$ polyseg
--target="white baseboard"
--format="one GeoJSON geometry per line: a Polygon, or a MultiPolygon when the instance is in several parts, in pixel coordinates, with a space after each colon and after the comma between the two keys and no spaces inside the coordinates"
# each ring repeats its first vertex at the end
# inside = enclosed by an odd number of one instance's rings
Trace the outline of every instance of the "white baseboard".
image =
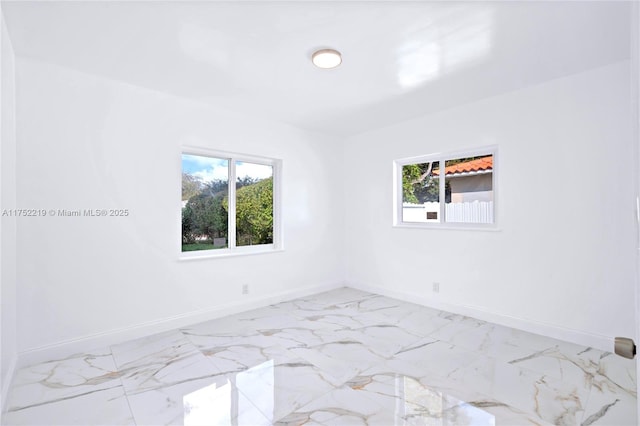
{"type": "MultiPolygon", "coordinates": [[[[191,312],[176,316],[138,324],[128,327],[80,337],[20,352],[11,366],[10,379],[15,369],[42,362],[64,358],[80,353],[103,348],[130,340],[183,327],[284,301],[344,287],[344,283],[329,284],[284,291],[277,294],[228,304],[191,312]]],[[[613,338],[607,336],[592,334],[547,323],[486,311],[479,307],[447,303],[413,293],[393,290],[384,287],[367,285],[359,283],[347,283],[350,287],[445,311],[467,316],[494,323],[606,351],[613,351],[613,338]]],[[[3,407],[10,380],[4,378],[2,391],[3,407]]]]}
{"type": "MultiPolygon", "coordinates": [[[[2,383],[0,409],[0,416],[7,411],[7,407],[6,403],[8,394],[12,384],[15,371],[17,367],[17,356],[14,356],[10,363],[5,377],[2,377],[2,383]]],[[[0,420],[0,424],[2,424],[1,419],[0,420]]]]}
{"type": "MultiPolygon", "coordinates": [[[[138,324],[132,326],[84,336],[20,352],[17,358],[17,369],[23,367],[47,361],[63,359],[73,355],[107,347],[130,340],[168,331],[233,314],[270,305],[284,301],[344,287],[344,283],[332,283],[328,284],[284,291],[273,295],[243,300],[162,319],[138,324]]],[[[5,393],[3,388],[3,398],[5,393]]]]}
{"type": "Polygon", "coordinates": [[[433,298],[425,297],[415,293],[393,290],[383,287],[351,282],[346,286],[417,304],[432,308],[470,317],[489,322],[573,343],[609,352],[613,352],[614,338],[607,336],[589,333],[552,324],[488,311],[476,306],[460,305],[440,301],[433,298]]]}

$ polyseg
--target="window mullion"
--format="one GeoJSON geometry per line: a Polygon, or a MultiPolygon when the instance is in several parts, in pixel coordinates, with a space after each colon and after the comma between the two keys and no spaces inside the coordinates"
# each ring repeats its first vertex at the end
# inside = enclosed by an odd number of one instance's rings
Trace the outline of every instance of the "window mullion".
{"type": "Polygon", "coordinates": [[[228,205],[229,209],[228,214],[228,245],[229,249],[236,249],[236,161],[232,157],[229,161],[229,173],[228,196],[228,205]]]}
{"type": "Polygon", "coordinates": [[[404,164],[399,164],[396,162],[394,162],[395,182],[394,188],[395,196],[395,219],[394,223],[398,224],[404,222],[403,213],[403,170],[404,164]]]}
{"type": "Polygon", "coordinates": [[[446,189],[445,181],[446,177],[446,169],[445,171],[446,164],[446,160],[440,158],[439,162],[440,166],[440,170],[439,189],[440,215],[440,223],[445,223],[445,217],[446,189]]]}
{"type": "Polygon", "coordinates": [[[280,185],[281,179],[281,170],[280,165],[276,162],[271,163],[273,172],[273,241],[274,248],[282,248],[281,227],[281,189],[280,185]]]}

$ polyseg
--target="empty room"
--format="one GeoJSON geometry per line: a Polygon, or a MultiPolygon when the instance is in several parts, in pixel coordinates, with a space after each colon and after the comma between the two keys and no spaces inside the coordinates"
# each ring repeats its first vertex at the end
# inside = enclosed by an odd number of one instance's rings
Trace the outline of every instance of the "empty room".
{"type": "Polygon", "coordinates": [[[1,299],[1,424],[8,425],[638,425],[636,342],[640,339],[639,242],[640,3],[621,1],[108,1],[1,1],[0,295],[1,299]]]}

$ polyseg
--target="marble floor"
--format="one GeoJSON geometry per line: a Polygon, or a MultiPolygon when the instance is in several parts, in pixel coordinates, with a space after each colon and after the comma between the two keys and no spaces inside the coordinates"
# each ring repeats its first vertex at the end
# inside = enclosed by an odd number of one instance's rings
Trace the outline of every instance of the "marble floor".
{"type": "Polygon", "coordinates": [[[3,425],[457,425],[532,425],[547,424],[576,425],[636,425],[636,363],[601,351],[348,288],[343,288],[231,316],[18,370],[8,400],[9,411],[3,416],[3,425]]]}

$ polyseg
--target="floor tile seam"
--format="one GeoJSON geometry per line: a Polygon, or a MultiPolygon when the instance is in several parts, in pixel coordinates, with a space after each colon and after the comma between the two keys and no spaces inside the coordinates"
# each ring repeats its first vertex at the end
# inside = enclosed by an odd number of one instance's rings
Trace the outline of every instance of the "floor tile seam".
{"type": "Polygon", "coordinates": [[[472,362],[477,362],[483,358],[490,361],[493,361],[497,364],[508,365],[527,373],[532,373],[536,375],[540,374],[544,376],[549,377],[559,382],[562,382],[562,377],[552,376],[546,371],[542,371],[532,368],[514,364],[506,359],[491,355],[483,351],[482,351],[444,339],[438,338],[430,334],[428,337],[452,346],[453,347],[468,354],[472,354],[477,358],[472,362]]]}
{"type": "MultiPolygon", "coordinates": [[[[342,386],[336,387],[336,389],[331,390],[324,394],[317,397],[295,410],[280,418],[280,420],[293,413],[294,413],[308,405],[312,404],[317,400],[332,392],[343,389],[350,389],[356,392],[362,392],[361,397],[365,399],[373,405],[378,403],[371,393],[375,394],[379,397],[393,399],[397,399],[396,395],[391,395],[376,391],[367,391],[363,392],[352,388],[347,383],[350,381],[346,381],[342,386]]],[[[394,410],[393,416],[399,423],[397,424],[404,424],[406,421],[406,415],[404,416],[400,413],[394,410]]],[[[344,408],[337,406],[327,406],[315,411],[325,411],[328,409],[344,410],[344,408]]],[[[354,412],[355,415],[359,417],[363,413],[354,412]]],[[[305,414],[309,412],[301,412],[305,414]]],[[[377,413],[373,413],[370,415],[374,415],[377,413]]],[[[340,415],[336,415],[337,418],[340,415]]],[[[461,402],[465,402],[461,400],[461,402]]]]}
{"type": "MultiPolygon", "coordinates": [[[[389,356],[378,352],[372,348],[369,344],[355,340],[348,343],[357,345],[367,351],[369,355],[385,361],[389,359],[389,357],[393,357],[393,355],[389,356]]],[[[345,341],[333,341],[329,342],[326,342],[309,347],[295,349],[302,349],[310,351],[320,356],[332,358],[324,352],[317,348],[325,348],[331,345],[341,345],[345,341]]],[[[305,355],[300,354],[299,356],[304,359],[311,363],[315,366],[321,368],[314,364],[311,360],[304,356],[305,355]]],[[[371,366],[366,367],[370,368],[371,366]]]]}
{"type": "MultiPolygon", "coordinates": [[[[588,385],[582,387],[585,391],[590,393],[593,387],[593,383],[597,375],[603,377],[623,390],[625,389],[618,385],[606,375],[597,373],[599,371],[590,371],[586,370],[575,362],[575,360],[567,358],[563,359],[555,359],[559,362],[565,361],[574,366],[583,374],[585,379],[588,379],[588,385]]],[[[548,370],[542,371],[542,369],[537,369],[530,367],[515,364],[511,360],[506,363],[526,373],[532,373],[536,375],[542,375],[558,383],[567,383],[564,377],[560,377],[554,374],[550,374],[548,370]]],[[[561,365],[559,370],[563,370],[561,365]]],[[[564,376],[564,374],[560,375],[564,376]]]]}
{"type": "MultiPolygon", "coordinates": [[[[369,401],[373,404],[376,404],[377,402],[375,397],[382,398],[388,398],[394,400],[394,409],[393,417],[399,421],[399,424],[405,424],[407,420],[404,416],[400,415],[395,408],[397,407],[398,397],[394,395],[392,395],[378,391],[372,390],[368,390],[363,392],[361,396],[369,401]]],[[[355,390],[345,383],[341,388],[347,387],[351,389],[356,392],[362,392],[359,390],[355,390]]],[[[389,378],[390,381],[393,378],[389,378]]],[[[383,384],[388,384],[387,382],[383,384]]]]}
{"type": "Polygon", "coordinates": [[[126,391],[123,384],[123,395],[127,403],[127,406],[131,415],[131,419],[133,420],[134,424],[135,425],[139,424],[138,423],[132,408],[130,398],[129,400],[129,396],[126,391]]]}
{"type": "MultiPolygon", "coordinates": [[[[541,375],[551,380],[556,383],[567,383],[569,382],[562,377],[560,377],[551,374],[547,371],[540,371],[543,369],[537,370],[532,368],[521,366],[515,365],[508,362],[508,364],[527,374],[541,375]]],[[[587,386],[582,386],[582,389],[587,392],[590,393],[593,387],[593,382],[595,378],[596,374],[592,374],[583,370],[582,369],[584,375],[589,375],[589,381],[587,386]]],[[[579,386],[577,383],[576,385],[577,389],[579,386]]],[[[610,380],[608,376],[606,380],[610,380]]]]}
{"type": "MultiPolygon", "coordinates": [[[[359,331],[374,328],[380,328],[384,327],[395,328],[409,334],[423,338],[428,337],[430,333],[425,333],[413,328],[404,327],[398,323],[394,323],[392,317],[381,317],[375,322],[371,322],[358,328],[349,328],[353,331],[359,331]]],[[[364,321],[356,319],[354,319],[358,322],[363,323],[364,321]]]]}
{"type": "MultiPolygon", "coordinates": [[[[195,349],[191,349],[187,355],[192,356],[197,355],[201,356],[206,360],[207,364],[215,370],[215,374],[210,374],[205,376],[193,377],[180,381],[169,383],[164,383],[160,385],[141,389],[128,389],[123,380],[127,373],[131,373],[142,368],[154,366],[162,366],[167,367],[171,365],[161,361],[151,362],[144,364],[133,365],[129,366],[126,363],[126,368],[119,369],[118,372],[124,391],[126,397],[138,395],[150,391],[154,391],[179,385],[183,383],[211,378],[228,374],[228,373],[222,371],[210,360],[208,356],[204,354],[200,348],[194,343],[179,329],[174,329],[184,336],[195,349]]],[[[187,358],[183,354],[174,360],[183,360],[187,358]]]]}
{"type": "MultiPolygon", "coordinates": [[[[443,324],[437,327],[436,329],[429,331],[425,337],[431,337],[435,339],[437,338],[433,336],[433,334],[438,332],[439,331],[443,328],[451,324],[451,323],[447,324],[443,324]]],[[[436,339],[439,340],[444,340],[442,339],[436,339]]]]}
{"type": "Polygon", "coordinates": [[[23,366],[16,370],[16,374],[17,372],[25,370],[29,370],[35,367],[44,366],[50,364],[63,363],[67,361],[79,360],[84,358],[88,356],[97,357],[108,357],[112,356],[111,347],[109,346],[102,346],[85,352],[77,352],[65,357],[52,359],[47,360],[23,366]],[[97,349],[105,349],[107,348],[109,349],[109,353],[98,352],[97,349]]]}
{"type": "MultiPolygon", "coordinates": [[[[527,407],[520,406],[519,404],[508,404],[523,412],[534,416],[548,423],[554,423],[555,419],[549,419],[542,417],[540,413],[527,407]]],[[[585,391],[587,396],[584,405],[582,400],[579,402],[581,403],[580,408],[576,413],[582,411],[582,416],[583,416],[587,406],[591,391],[591,387],[585,391]]],[[[547,384],[548,382],[544,381],[541,383],[541,381],[535,381],[534,386],[536,387],[542,383],[547,384]]],[[[554,381],[557,383],[567,383],[562,381],[554,381]]],[[[560,407],[564,408],[564,406],[560,403],[560,407]]],[[[580,416],[576,415],[576,420],[580,416]]],[[[537,402],[535,405],[538,406],[537,402]]]]}
{"type": "MultiPolygon", "coordinates": [[[[276,419],[271,420],[272,424],[275,424],[291,414],[297,412],[297,410],[306,406],[314,402],[330,393],[335,391],[339,389],[339,388],[332,385],[333,389],[331,389],[321,394],[314,398],[310,401],[300,406],[301,407],[294,408],[290,411],[280,416],[276,419]]],[[[269,418],[269,416],[265,414],[265,417],[269,418]]],[[[247,398],[246,394],[242,394],[247,398]]]]}
{"type": "Polygon", "coordinates": [[[202,380],[213,379],[219,377],[225,377],[231,373],[218,371],[213,374],[209,374],[202,376],[194,377],[190,377],[183,380],[176,381],[148,387],[148,388],[127,389],[127,387],[123,385],[125,396],[131,397],[143,394],[147,392],[156,391],[165,389],[191,382],[194,382],[202,380]]]}
{"type": "MultiPolygon", "coordinates": [[[[331,388],[327,391],[322,393],[299,407],[295,408],[276,419],[271,420],[274,424],[303,407],[323,397],[328,394],[344,387],[348,387],[347,383],[359,375],[359,373],[352,374],[346,379],[342,381],[341,385],[336,385],[328,381],[323,379],[331,388]]],[[[309,364],[316,373],[321,376],[326,375],[336,378],[331,373],[317,365],[313,361],[302,355],[294,354],[309,364]]],[[[247,394],[238,389],[255,407],[256,405],[247,394]]],[[[269,415],[265,414],[260,411],[265,417],[269,418],[269,415]]]]}
{"type": "MultiPolygon", "coordinates": [[[[432,338],[428,336],[421,336],[412,341],[411,343],[401,346],[400,349],[393,354],[392,357],[394,357],[400,353],[401,353],[412,347],[413,347],[418,343],[426,339],[427,338],[432,338]]],[[[432,342],[428,344],[435,343],[436,342],[432,342]]]]}
{"type": "MultiPolygon", "coordinates": [[[[82,354],[75,354],[72,356],[62,359],[50,361],[46,361],[41,363],[34,364],[22,368],[18,371],[29,370],[38,366],[45,365],[53,363],[58,363],[78,359],[90,355],[96,355],[89,353],[84,353],[82,354]]],[[[11,386],[8,393],[9,395],[13,394],[16,389],[27,386],[31,386],[39,382],[18,383],[14,377],[14,382],[11,386]]],[[[92,367],[104,372],[113,373],[117,373],[117,366],[114,360],[114,366],[116,366],[116,371],[99,367],[92,367]]],[[[113,362],[112,354],[109,352],[108,354],[104,353],[99,354],[100,357],[110,357],[113,362]]],[[[80,384],[76,385],[71,385],[68,387],[93,386],[97,386],[99,385],[80,384]]],[[[104,381],[101,384],[109,383],[112,380],[117,380],[115,378],[104,381]]],[[[10,398],[8,396],[7,403],[10,403],[10,398]]],[[[57,365],[54,369],[58,368],[57,365]]]]}
{"type": "MultiPolygon", "coordinates": [[[[336,385],[329,382],[323,379],[326,382],[331,386],[335,388],[339,388],[345,385],[350,381],[359,376],[360,373],[356,373],[352,375],[350,375],[345,379],[334,376],[331,372],[326,370],[319,366],[307,356],[303,354],[293,353],[302,360],[309,364],[314,370],[317,370],[318,374],[328,376],[332,378],[341,383],[340,385],[336,385]]],[[[320,351],[314,350],[317,354],[324,355],[320,351]]]]}
{"type": "MultiPolygon", "coordinates": [[[[238,384],[229,380],[228,383],[232,388],[233,389],[244,397],[259,414],[266,420],[271,423],[273,423],[269,418],[269,416],[262,412],[262,411],[257,404],[243,392],[242,392],[241,388],[236,385],[238,384]]],[[[238,401],[239,403],[239,399],[238,397],[238,401]]]]}
{"type": "Polygon", "coordinates": [[[22,411],[47,405],[54,404],[93,394],[100,392],[108,391],[122,387],[123,396],[125,396],[124,388],[121,383],[114,386],[86,391],[81,393],[70,395],[49,400],[43,400],[39,402],[23,406],[17,407],[11,407],[7,409],[6,413],[10,413],[22,411]]]}
{"type": "MultiPolygon", "coordinates": [[[[336,418],[346,415],[364,419],[367,425],[376,425],[376,423],[369,423],[369,417],[374,416],[379,412],[375,412],[367,415],[356,411],[352,411],[349,413],[333,413],[333,417],[322,422],[316,420],[312,420],[308,413],[319,412],[317,411],[326,412],[332,410],[342,411],[346,409],[344,408],[336,406],[326,406],[313,411],[314,412],[304,412],[302,413],[307,414],[310,419],[315,425],[328,426],[334,426],[338,423],[334,423],[336,418]]],[[[393,417],[396,421],[394,424],[399,425],[407,425],[407,421],[394,410],[393,417]]],[[[311,404],[317,400],[315,399],[299,408],[303,408],[307,405],[311,404]]],[[[366,398],[373,404],[376,402],[368,398],[366,398]]],[[[291,413],[286,416],[299,411],[295,410],[291,413]]],[[[348,407],[346,410],[350,411],[348,407]]],[[[320,396],[323,397],[327,394],[320,396]]],[[[284,418],[283,416],[280,420],[284,418]]]]}
{"type": "Polygon", "coordinates": [[[402,332],[408,334],[421,338],[429,337],[430,332],[425,332],[417,328],[411,327],[407,327],[397,323],[394,324],[392,321],[382,321],[376,324],[371,324],[360,328],[363,330],[379,328],[393,328],[402,332]]]}
{"type": "MultiPolygon", "coordinates": [[[[46,361],[41,363],[22,368],[25,369],[29,369],[37,366],[73,360],[82,358],[94,355],[102,357],[109,357],[112,361],[116,371],[99,368],[109,373],[115,373],[116,377],[105,381],[97,385],[80,384],[78,385],[69,385],[70,388],[77,387],[98,387],[98,389],[85,391],[78,393],[52,399],[42,399],[39,403],[27,405],[27,406],[16,409],[8,408],[6,412],[14,411],[18,411],[42,405],[53,403],[91,394],[99,391],[115,389],[119,386],[122,386],[121,376],[111,350],[111,347],[106,347],[110,351],[107,353],[94,354],[90,352],[80,354],[76,354],[62,359],[46,361]],[[117,381],[120,385],[112,386],[107,386],[112,381],[117,381]]],[[[13,384],[10,391],[11,394],[22,385],[13,384]]],[[[22,386],[28,386],[36,383],[29,383],[22,386]]]]}
{"type": "Polygon", "coordinates": [[[130,400],[125,388],[123,380],[123,375],[120,370],[116,362],[111,345],[109,348],[111,357],[113,361],[113,365],[116,367],[116,372],[118,375],[118,381],[119,381],[123,391],[123,395],[127,403],[128,408],[132,419],[135,425],[137,425],[137,422],[131,406],[130,400]]]}
{"type": "Polygon", "coordinates": [[[271,418],[273,417],[273,413],[269,414],[268,413],[264,413],[260,407],[254,402],[252,398],[249,397],[246,393],[242,391],[242,389],[234,385],[237,392],[243,395],[243,396],[257,411],[262,416],[273,425],[276,422],[271,418]]]}
{"type": "Polygon", "coordinates": [[[539,357],[532,357],[533,355],[542,354],[547,351],[557,348],[557,346],[552,346],[539,350],[528,347],[520,346],[520,348],[532,351],[532,354],[526,357],[518,358],[510,360],[498,356],[488,355],[485,351],[474,349],[468,346],[460,345],[456,345],[469,351],[504,362],[520,369],[526,372],[531,372],[537,374],[542,374],[558,381],[563,381],[562,374],[556,375],[552,372],[550,373],[548,369],[537,369],[532,366],[523,366],[518,363],[522,361],[527,361],[530,356],[530,359],[542,358],[542,357],[559,362],[566,362],[578,369],[593,379],[595,376],[600,375],[613,382],[613,381],[603,374],[599,374],[596,367],[592,372],[587,368],[580,365],[578,360],[569,355],[561,353],[562,357],[545,357],[542,355],[539,357]]]}
{"type": "MultiPolygon", "coordinates": [[[[201,353],[213,367],[217,370],[220,375],[235,375],[249,370],[258,366],[247,367],[243,369],[239,370],[227,371],[223,371],[216,363],[214,358],[217,358],[213,355],[208,355],[203,352],[201,353]]],[[[289,352],[289,349],[283,346],[277,344],[273,344],[265,347],[261,347],[261,350],[265,350],[274,349],[278,350],[280,353],[285,352],[289,352]]],[[[223,362],[232,361],[228,358],[218,358],[223,362]]],[[[274,362],[274,366],[281,365],[274,362]]]]}
{"type": "MultiPolygon", "coordinates": [[[[493,361],[496,365],[500,364],[510,366],[523,372],[548,377],[558,382],[563,382],[563,378],[558,376],[549,374],[548,370],[542,371],[542,369],[538,370],[534,368],[520,365],[517,363],[513,363],[519,359],[509,361],[503,358],[489,354],[483,351],[475,350],[473,348],[444,340],[438,340],[440,341],[453,346],[457,349],[468,353],[473,354],[477,357],[474,363],[483,359],[490,362],[493,361]]],[[[576,367],[583,371],[586,374],[590,374],[593,378],[593,375],[576,365],[576,367]]],[[[572,361],[568,360],[566,361],[570,362],[572,361]]]]}
{"type": "MultiPolygon", "coordinates": [[[[543,419],[536,413],[518,406],[502,401],[491,395],[487,393],[480,391],[474,389],[473,392],[478,396],[487,402],[494,402],[498,404],[494,407],[500,406],[504,407],[512,412],[516,411],[518,412],[513,414],[529,416],[544,422],[547,422],[547,420],[543,419]]],[[[484,410],[485,408],[481,406],[475,405],[473,403],[479,401],[467,401],[467,398],[463,398],[456,396],[454,393],[453,396],[461,402],[462,402],[462,405],[467,404],[479,409],[484,410]]],[[[440,387],[436,386],[436,390],[440,387]]],[[[491,407],[487,407],[488,409],[493,408],[491,407]]],[[[450,389],[444,388],[448,391],[450,389]]]]}
{"type": "Polygon", "coordinates": [[[582,415],[580,419],[579,420],[578,424],[582,425],[585,420],[585,416],[587,416],[587,408],[589,407],[589,403],[591,400],[594,390],[592,385],[590,389],[582,411],[582,415]]]}
{"type": "MultiPolygon", "coordinates": [[[[495,401],[505,405],[505,406],[513,408],[525,414],[542,420],[548,423],[548,421],[540,416],[539,413],[527,406],[516,404],[508,403],[497,398],[489,392],[485,392],[480,388],[469,384],[460,379],[450,377],[451,373],[445,375],[441,374],[436,370],[429,369],[429,376],[421,376],[416,379],[421,383],[423,383],[423,379],[430,377],[432,375],[450,384],[452,388],[461,388],[469,390],[478,395],[484,396],[489,400],[495,401]]],[[[465,367],[455,369],[457,371],[465,367]]],[[[454,394],[453,396],[462,400],[454,394]]]]}
{"type": "MultiPolygon", "coordinates": [[[[121,375],[127,371],[158,365],[163,365],[168,366],[173,364],[178,361],[181,361],[193,356],[202,355],[206,357],[200,348],[186,335],[179,329],[175,329],[171,331],[178,332],[186,341],[190,347],[183,352],[178,354],[174,358],[166,359],[158,358],[154,359],[152,355],[148,355],[123,363],[120,366],[116,361],[116,357],[112,354],[114,364],[121,375]]],[[[159,350],[159,352],[166,350],[166,348],[159,350]]]]}
{"type": "MultiPolygon", "coordinates": [[[[485,325],[494,326],[498,326],[511,333],[522,334],[522,338],[526,341],[529,337],[542,338],[548,341],[543,345],[520,345],[516,344],[512,345],[532,352],[541,352],[555,348],[560,350],[559,346],[568,343],[584,349],[594,350],[594,348],[582,345],[576,345],[566,341],[555,339],[550,337],[528,332],[523,330],[491,322],[484,322],[483,326],[485,325]]],[[[477,328],[472,327],[455,334],[464,337],[465,334],[472,332],[477,328]]],[[[508,344],[514,340],[506,339],[501,343],[508,344]]],[[[443,326],[449,325],[447,323],[443,326]]],[[[442,325],[438,330],[443,327],[442,325]]],[[[473,319],[473,317],[467,317],[473,319]]]]}
{"type": "Polygon", "coordinates": [[[201,350],[200,349],[200,354],[205,358],[207,363],[213,368],[221,375],[234,374],[238,373],[237,371],[229,372],[225,372],[223,371],[215,364],[214,360],[211,359],[212,357],[206,354],[201,350]]]}
{"type": "MultiPolygon", "coordinates": [[[[13,412],[49,404],[63,401],[92,394],[97,392],[111,390],[123,385],[122,384],[119,373],[117,376],[104,382],[99,385],[89,385],[85,384],[77,385],[69,385],[69,388],[76,388],[80,389],[81,387],[90,388],[97,388],[95,389],[77,390],[68,395],[41,399],[38,402],[29,404],[22,406],[10,405],[6,410],[6,412],[13,412]],[[111,386],[111,382],[116,382],[117,384],[111,386]]],[[[14,393],[16,387],[12,386],[10,393],[14,393]]],[[[27,385],[32,385],[36,383],[31,383],[27,385]]]]}
{"type": "MultiPolygon", "coordinates": [[[[504,408],[509,411],[510,415],[509,417],[517,416],[526,418],[527,424],[539,426],[542,425],[552,425],[553,423],[540,417],[540,416],[534,413],[530,413],[508,404],[504,404],[504,408]]],[[[488,409],[482,407],[478,407],[493,415],[496,420],[499,420],[499,416],[494,415],[490,408],[498,408],[496,407],[488,407],[488,409]]],[[[503,423],[498,422],[499,425],[503,423]]]]}
{"type": "MultiPolygon", "coordinates": [[[[167,360],[151,360],[148,362],[129,365],[129,363],[123,365],[123,367],[118,369],[118,374],[122,377],[135,375],[139,372],[153,370],[153,376],[166,369],[169,369],[177,363],[188,361],[192,358],[200,356],[207,358],[200,350],[191,350],[188,354],[184,354],[178,357],[167,360]]],[[[182,369],[197,363],[199,361],[195,359],[186,366],[181,367],[182,369]]]]}
{"type": "MultiPolygon", "coordinates": [[[[209,361],[209,356],[207,356],[204,352],[204,348],[202,348],[192,340],[190,335],[185,333],[182,329],[177,329],[180,334],[189,342],[191,343],[196,350],[198,352],[203,356],[209,361]]],[[[220,370],[217,368],[216,368],[216,369],[220,370]]]]}
{"type": "MultiPolygon", "coordinates": [[[[536,353],[540,353],[558,347],[555,345],[551,342],[547,345],[533,346],[534,345],[529,346],[518,344],[517,343],[507,339],[495,339],[487,344],[490,346],[510,347],[520,349],[532,354],[536,353]]],[[[458,333],[450,337],[457,337],[458,340],[462,340],[464,342],[469,341],[467,331],[471,330],[465,330],[464,332],[458,333]]],[[[484,338],[480,347],[486,346],[485,340],[484,338]]]]}
{"type": "Polygon", "coordinates": [[[463,353],[466,355],[470,355],[472,354],[478,356],[484,356],[488,358],[493,358],[488,355],[485,355],[474,350],[465,347],[458,344],[445,339],[439,338],[432,335],[429,335],[424,338],[429,338],[434,340],[433,344],[434,343],[443,343],[450,346],[461,353],[463,353]]]}
{"type": "MultiPolygon", "coordinates": [[[[540,417],[537,413],[532,411],[525,407],[521,407],[516,405],[507,403],[498,399],[492,395],[467,384],[458,379],[451,378],[446,375],[439,374],[437,370],[432,370],[429,375],[416,376],[412,378],[422,385],[451,396],[458,400],[464,404],[469,404],[477,408],[482,409],[482,407],[478,407],[472,404],[473,401],[467,401],[466,396],[463,396],[465,391],[470,391],[486,401],[495,402],[509,409],[518,411],[519,413],[527,416],[531,416],[542,421],[546,422],[548,421],[540,417]],[[434,376],[438,379],[448,384],[444,386],[440,385],[430,386],[426,383],[434,376]],[[465,389],[460,391],[457,389],[465,389]]],[[[387,379],[392,381],[392,378],[387,379]]]]}
{"type": "MultiPolygon", "coordinates": [[[[539,412],[532,408],[528,405],[524,405],[505,402],[500,400],[493,396],[489,396],[490,399],[501,403],[508,407],[512,408],[527,416],[529,416],[547,423],[551,423],[549,420],[542,417],[539,412]]],[[[486,395],[485,393],[474,390],[476,392],[481,394],[486,395]]]]}
{"type": "MultiPolygon", "coordinates": [[[[594,378],[594,383],[596,376],[602,377],[608,382],[612,384],[618,391],[628,395],[630,397],[636,399],[638,398],[637,387],[637,381],[638,377],[636,376],[635,382],[630,389],[625,387],[612,378],[608,374],[600,373],[599,369],[597,374],[594,378]]],[[[635,364],[633,368],[635,371],[635,364]]],[[[630,378],[632,381],[633,379],[631,376],[630,378]]]]}
{"type": "MultiPolygon", "coordinates": [[[[550,389],[558,385],[562,386],[564,384],[568,383],[567,381],[557,380],[543,373],[535,373],[538,374],[542,374],[541,379],[534,382],[534,386],[539,386],[537,385],[543,384],[550,389]]],[[[586,395],[586,399],[584,401],[580,400],[580,406],[581,410],[577,410],[580,411],[585,412],[592,390],[592,386],[591,384],[586,388],[578,389],[577,384],[575,392],[578,397],[583,390],[586,395]]],[[[533,412],[533,414],[547,422],[553,422],[540,416],[539,412],[533,412]]],[[[513,406],[525,412],[531,412],[523,407],[513,406]]]]}
{"type": "Polygon", "coordinates": [[[238,330],[234,332],[227,335],[197,334],[196,331],[191,332],[192,328],[190,327],[184,327],[176,329],[194,346],[199,349],[199,345],[193,340],[198,338],[205,339],[209,338],[213,339],[217,338],[221,339],[225,338],[229,338],[228,343],[234,342],[253,337],[258,337],[260,333],[258,329],[252,330],[252,334],[247,334],[247,330],[238,330]]]}

